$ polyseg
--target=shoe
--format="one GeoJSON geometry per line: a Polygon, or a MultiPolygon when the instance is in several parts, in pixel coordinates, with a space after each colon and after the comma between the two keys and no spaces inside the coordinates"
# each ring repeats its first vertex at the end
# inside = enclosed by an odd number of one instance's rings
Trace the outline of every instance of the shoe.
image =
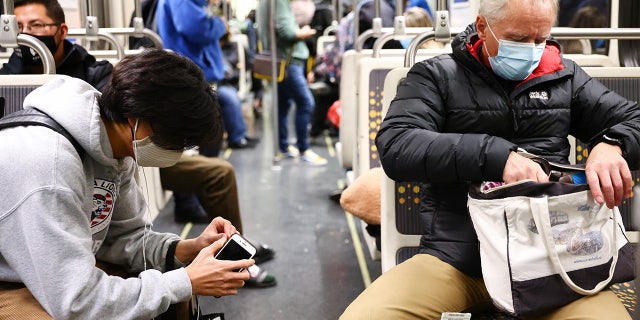
{"type": "Polygon", "coordinates": [[[296,148],[290,145],[288,147],[286,152],[280,151],[279,151],[277,155],[278,159],[291,158],[295,158],[299,156],[300,154],[299,150],[296,148]]]}
{"type": "Polygon", "coordinates": [[[330,193],[328,198],[338,204],[340,204],[340,201],[342,193],[344,189],[338,189],[340,190],[335,190],[330,193]]]}
{"type": "Polygon", "coordinates": [[[274,255],[275,255],[275,251],[268,246],[257,241],[250,239],[248,240],[256,247],[257,251],[253,258],[254,259],[256,264],[261,264],[272,259],[273,259],[274,255]]]}
{"type": "Polygon", "coordinates": [[[253,148],[257,145],[257,141],[255,141],[252,137],[251,141],[246,138],[243,138],[239,140],[240,141],[229,143],[228,146],[229,148],[234,149],[244,149],[253,148]]]}
{"type": "Polygon", "coordinates": [[[277,283],[276,278],[265,270],[259,267],[259,266],[255,264],[247,268],[250,275],[250,279],[245,282],[245,287],[253,287],[262,288],[275,286],[277,283]]]}
{"type": "Polygon", "coordinates": [[[325,165],[329,162],[324,158],[323,158],[314,152],[310,149],[308,149],[304,151],[304,152],[300,157],[301,160],[310,164],[320,166],[325,165]]]}
{"type": "Polygon", "coordinates": [[[196,224],[209,224],[212,220],[201,206],[194,208],[184,208],[176,207],[174,210],[174,217],[176,222],[181,223],[185,223],[190,222],[196,224]]]}
{"type": "Polygon", "coordinates": [[[260,142],[260,138],[258,137],[245,136],[244,138],[248,141],[246,142],[257,144],[260,142]]]}

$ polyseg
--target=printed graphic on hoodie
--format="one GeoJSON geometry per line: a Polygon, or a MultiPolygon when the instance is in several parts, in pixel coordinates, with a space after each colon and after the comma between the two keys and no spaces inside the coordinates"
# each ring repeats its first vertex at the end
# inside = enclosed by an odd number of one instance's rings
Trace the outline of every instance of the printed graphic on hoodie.
{"type": "Polygon", "coordinates": [[[113,194],[115,190],[115,185],[113,182],[101,179],[95,179],[94,182],[93,207],[91,217],[91,230],[93,235],[105,229],[109,224],[115,200],[113,194]]]}

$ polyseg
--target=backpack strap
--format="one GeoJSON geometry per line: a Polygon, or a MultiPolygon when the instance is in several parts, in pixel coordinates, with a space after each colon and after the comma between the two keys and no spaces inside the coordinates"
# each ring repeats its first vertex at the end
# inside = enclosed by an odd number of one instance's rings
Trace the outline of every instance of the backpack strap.
{"type": "Polygon", "coordinates": [[[1,118],[0,119],[0,130],[7,128],[21,126],[43,126],[55,131],[62,135],[71,142],[82,160],[84,151],[80,145],[71,135],[71,134],[57,122],[45,113],[35,108],[30,108],[11,113],[1,118]]]}

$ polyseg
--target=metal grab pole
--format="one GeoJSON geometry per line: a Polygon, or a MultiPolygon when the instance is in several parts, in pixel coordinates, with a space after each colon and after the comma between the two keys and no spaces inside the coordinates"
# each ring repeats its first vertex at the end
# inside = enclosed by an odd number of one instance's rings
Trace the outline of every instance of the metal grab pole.
{"type": "Polygon", "coordinates": [[[34,49],[38,55],[42,58],[43,68],[43,74],[56,74],[56,69],[54,59],[52,54],[45,44],[36,38],[32,36],[25,34],[18,34],[17,39],[17,45],[25,45],[30,47],[34,49]]]}
{"type": "Polygon", "coordinates": [[[118,40],[114,36],[114,35],[108,32],[107,33],[104,27],[103,29],[99,29],[95,35],[89,35],[86,29],[69,29],[67,34],[71,36],[84,36],[88,38],[93,37],[105,40],[111,44],[114,48],[116,52],[117,59],[120,60],[124,58],[125,54],[124,49],[118,40]]]}
{"type": "MultiPolygon", "coordinates": [[[[137,34],[141,34],[146,37],[147,37],[153,42],[155,47],[161,49],[163,48],[163,44],[162,40],[158,34],[152,30],[145,28],[141,30],[136,30],[136,28],[127,27],[119,28],[113,27],[108,28],[100,28],[99,33],[107,33],[113,35],[129,35],[133,36],[137,34]]],[[[85,36],[86,29],[74,28],[68,30],[68,35],[75,36],[85,36]]]]}
{"type": "Polygon", "coordinates": [[[133,24],[134,32],[133,37],[138,38],[143,38],[144,36],[144,20],[142,16],[141,0],[135,0],[135,16],[133,19],[133,24]]]}
{"type": "Polygon", "coordinates": [[[3,0],[4,10],[4,14],[9,15],[13,15],[14,13],[14,1],[10,0],[3,0]]]}
{"type": "MultiPolygon", "coordinates": [[[[363,50],[365,41],[372,37],[375,37],[376,35],[375,31],[373,29],[369,29],[365,31],[362,34],[357,37],[354,43],[354,50],[358,52],[362,51],[363,50]]],[[[383,28],[380,30],[380,34],[385,33],[393,32],[395,30],[392,28],[383,28]]]]}
{"type": "Polygon", "coordinates": [[[406,28],[404,34],[397,34],[394,32],[385,33],[381,36],[375,40],[372,50],[373,50],[372,55],[373,58],[379,58],[381,54],[382,48],[387,41],[400,37],[404,38],[413,36],[421,34],[428,31],[433,31],[433,28],[427,27],[409,27],[411,28],[406,28]]]}
{"type": "Polygon", "coordinates": [[[279,139],[278,100],[278,85],[277,76],[278,72],[277,67],[277,46],[275,29],[277,16],[276,11],[276,0],[270,0],[269,17],[271,17],[269,24],[269,31],[270,47],[271,61],[272,75],[271,79],[272,89],[272,100],[271,104],[272,108],[272,120],[274,140],[273,147],[274,145],[273,164],[275,166],[279,166],[278,151],[279,153],[279,139]]]}
{"type": "MultiPolygon", "coordinates": [[[[627,40],[640,39],[640,28],[579,28],[555,27],[551,29],[551,36],[555,39],[567,39],[571,40],[590,39],[623,39],[627,40]]],[[[435,38],[435,31],[430,31],[419,35],[409,44],[405,54],[405,67],[411,67],[415,62],[415,56],[419,47],[424,41],[435,38]]],[[[454,37],[458,34],[464,31],[464,28],[451,28],[450,37],[454,37]]]]}

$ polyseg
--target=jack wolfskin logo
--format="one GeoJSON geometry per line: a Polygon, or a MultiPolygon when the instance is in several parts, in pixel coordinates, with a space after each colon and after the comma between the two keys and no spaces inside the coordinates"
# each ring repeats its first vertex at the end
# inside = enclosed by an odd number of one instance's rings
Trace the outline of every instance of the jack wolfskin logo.
{"type": "Polygon", "coordinates": [[[532,99],[548,100],[548,93],[545,91],[540,92],[536,91],[529,93],[529,98],[532,99]]]}

